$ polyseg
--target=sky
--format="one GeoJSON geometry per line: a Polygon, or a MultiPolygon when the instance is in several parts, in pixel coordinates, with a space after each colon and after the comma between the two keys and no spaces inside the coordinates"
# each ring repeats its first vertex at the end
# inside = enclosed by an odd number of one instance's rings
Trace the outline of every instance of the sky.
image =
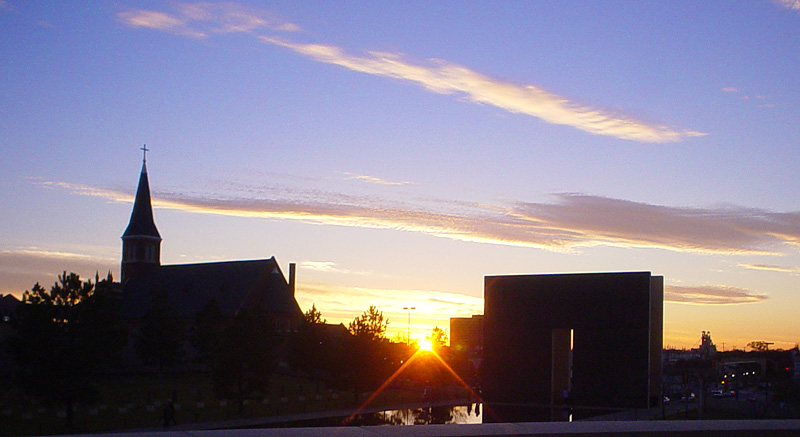
{"type": "Polygon", "coordinates": [[[665,347],[696,348],[702,331],[710,331],[719,349],[742,348],[755,339],[788,349],[800,341],[800,206],[800,4],[797,0],[733,2],[645,1],[475,2],[469,1],[337,2],[0,1],[0,293],[19,296],[37,282],[50,286],[65,269],[90,278],[109,271],[119,278],[120,237],[128,221],[146,143],[148,172],[164,264],[276,257],[284,272],[297,262],[297,300],[304,311],[314,304],[329,322],[346,324],[374,303],[389,319],[389,337],[422,337],[434,326],[449,327],[449,318],[483,313],[483,280],[486,275],[644,271],[665,277],[665,347]]]}

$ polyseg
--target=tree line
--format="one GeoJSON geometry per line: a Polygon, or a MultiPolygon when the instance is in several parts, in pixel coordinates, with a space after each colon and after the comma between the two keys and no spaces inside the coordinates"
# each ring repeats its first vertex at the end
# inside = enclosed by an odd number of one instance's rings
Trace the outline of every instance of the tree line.
{"type": "MultiPolygon", "coordinates": [[[[217,302],[213,299],[191,320],[184,319],[171,307],[163,290],[152,292],[148,313],[140,320],[126,321],[121,317],[122,301],[118,285],[109,274],[105,279],[83,280],[77,274],[64,272],[48,290],[37,283],[25,293],[12,321],[13,334],[5,342],[4,346],[16,364],[15,383],[28,396],[67,412],[66,429],[72,429],[72,411],[75,404],[91,404],[98,401],[97,377],[126,371],[126,354],[134,354],[145,368],[159,375],[168,374],[171,369],[189,363],[209,374],[217,397],[236,400],[242,413],[245,400],[263,397],[269,387],[270,377],[277,369],[279,360],[286,363],[289,369],[325,383],[332,388],[353,392],[355,403],[363,400],[364,394],[376,389],[417,351],[414,347],[402,342],[392,342],[386,336],[389,320],[376,306],[371,306],[346,326],[328,324],[314,304],[303,315],[303,320],[296,332],[278,332],[269,313],[260,308],[243,308],[232,317],[224,317],[217,302]]],[[[408,373],[421,384],[446,383],[447,374],[420,366],[423,360],[408,373]]],[[[440,353],[446,356],[446,331],[437,327],[429,337],[440,353]]]]}

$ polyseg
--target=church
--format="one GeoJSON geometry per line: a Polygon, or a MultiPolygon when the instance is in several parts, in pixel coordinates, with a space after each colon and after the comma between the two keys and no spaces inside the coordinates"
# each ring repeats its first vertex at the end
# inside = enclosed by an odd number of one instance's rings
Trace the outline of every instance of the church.
{"type": "Polygon", "coordinates": [[[148,313],[153,294],[164,293],[170,307],[184,319],[192,319],[208,304],[214,299],[225,317],[233,317],[243,308],[256,308],[265,310],[279,331],[288,332],[295,331],[302,319],[302,312],[295,298],[295,265],[290,263],[288,282],[274,257],[266,259],[191,264],[162,265],[160,261],[161,237],[154,222],[146,163],[147,147],[143,147],[143,161],[130,221],[122,236],[121,285],[123,290],[123,318],[130,320],[141,319],[148,313]]]}

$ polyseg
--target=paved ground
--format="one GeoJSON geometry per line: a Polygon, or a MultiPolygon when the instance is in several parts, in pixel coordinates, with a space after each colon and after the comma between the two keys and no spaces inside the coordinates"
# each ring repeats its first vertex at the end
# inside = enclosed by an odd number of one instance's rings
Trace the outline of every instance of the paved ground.
{"type": "MultiPolygon", "coordinates": [[[[118,436],[210,437],[225,436],[241,437],[260,436],[383,436],[392,437],[415,436],[483,436],[506,435],[554,436],[563,435],[598,436],[621,435],[673,435],[677,433],[683,436],[745,436],[756,435],[779,436],[800,436],[800,420],[689,420],[657,420],[686,410],[687,406],[691,412],[698,407],[697,403],[684,404],[678,403],[663,407],[624,411],[575,422],[555,422],[402,426],[363,426],[296,428],[267,428],[282,423],[336,417],[345,417],[352,414],[354,410],[344,410],[208,423],[183,424],[170,429],[156,428],[124,431],[112,434],[118,436]]],[[[436,404],[419,404],[399,405],[395,409],[410,409],[434,406],[453,406],[453,400],[436,404]]],[[[376,408],[360,411],[365,414],[385,410],[376,408]]]]}
{"type": "Polygon", "coordinates": [[[117,434],[125,436],[138,436],[158,435],[168,437],[210,437],[227,436],[240,437],[263,436],[318,436],[371,437],[380,436],[393,437],[416,436],[490,436],[508,435],[529,436],[554,436],[569,435],[592,436],[626,435],[647,436],[669,436],[678,434],[682,437],[707,436],[729,436],[742,437],[754,435],[765,436],[796,436],[800,434],[800,420],[764,420],[730,421],[616,421],[607,422],[599,421],[499,424],[454,425],[395,426],[312,428],[287,428],[205,431],[190,430],[180,431],[133,433],[117,434]]]}

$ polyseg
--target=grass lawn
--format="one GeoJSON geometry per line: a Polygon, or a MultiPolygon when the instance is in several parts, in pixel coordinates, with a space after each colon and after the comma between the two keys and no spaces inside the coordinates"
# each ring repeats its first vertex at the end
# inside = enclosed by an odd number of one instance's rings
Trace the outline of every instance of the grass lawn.
{"type": "MultiPolygon", "coordinates": [[[[356,402],[352,392],[343,392],[330,389],[321,383],[285,375],[274,375],[271,379],[268,393],[255,399],[248,399],[241,415],[236,400],[220,400],[215,397],[209,375],[203,374],[172,375],[159,378],[154,376],[124,376],[102,379],[99,384],[101,401],[91,406],[78,405],[74,410],[74,427],[72,432],[85,433],[125,429],[163,427],[163,414],[168,401],[174,398],[176,424],[219,421],[237,418],[260,417],[352,408],[356,402]]],[[[60,434],[65,432],[66,412],[6,397],[4,405],[0,406],[0,435],[12,435],[60,434]]],[[[377,400],[378,404],[403,400],[399,394],[386,393],[377,400]]]]}

